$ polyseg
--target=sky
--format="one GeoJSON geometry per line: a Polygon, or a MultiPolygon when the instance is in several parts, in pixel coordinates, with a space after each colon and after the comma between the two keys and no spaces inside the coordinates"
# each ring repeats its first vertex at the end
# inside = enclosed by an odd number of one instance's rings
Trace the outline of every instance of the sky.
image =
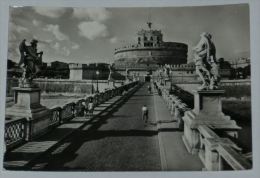
{"type": "Polygon", "coordinates": [[[9,24],[8,49],[8,59],[18,62],[20,57],[18,47],[20,42],[25,38],[28,46],[33,38],[38,40],[38,50],[44,52],[43,57],[44,62],[60,61],[64,62],[81,63],[86,63],[101,62],[112,63],[114,50],[116,48],[134,43],[136,43],[136,35],[138,30],[143,29],[147,29],[147,21],[150,19],[153,24],[152,29],[161,30],[164,36],[164,41],[182,42],[188,44],[188,60],[192,61],[193,54],[191,49],[199,41],[201,32],[208,32],[212,34],[217,51],[217,58],[223,57],[227,60],[234,60],[240,57],[249,57],[250,47],[249,8],[247,4],[239,4],[237,5],[207,6],[195,7],[159,7],[145,8],[141,7],[135,8],[123,8],[83,7],[79,8],[67,7],[10,7],[9,24]]]}

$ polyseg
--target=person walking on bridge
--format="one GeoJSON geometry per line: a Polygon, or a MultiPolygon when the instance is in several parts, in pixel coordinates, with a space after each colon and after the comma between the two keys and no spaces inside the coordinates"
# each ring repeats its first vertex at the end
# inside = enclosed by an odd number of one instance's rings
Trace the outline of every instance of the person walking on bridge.
{"type": "Polygon", "coordinates": [[[150,84],[149,86],[148,84],[148,93],[151,94],[152,93],[151,88],[150,84]]]}
{"type": "Polygon", "coordinates": [[[94,97],[90,97],[90,99],[88,105],[88,116],[91,117],[93,116],[94,107],[93,98],[94,97]]]}
{"type": "Polygon", "coordinates": [[[146,124],[148,120],[148,109],[146,105],[143,105],[142,108],[142,119],[146,124]]]}

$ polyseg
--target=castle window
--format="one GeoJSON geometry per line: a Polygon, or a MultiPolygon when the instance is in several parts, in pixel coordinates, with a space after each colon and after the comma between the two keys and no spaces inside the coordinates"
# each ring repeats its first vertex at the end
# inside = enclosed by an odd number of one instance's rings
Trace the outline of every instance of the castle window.
{"type": "Polygon", "coordinates": [[[150,40],[153,41],[153,37],[150,37],[150,40]]]}
{"type": "Polygon", "coordinates": [[[147,37],[145,35],[144,40],[145,41],[147,41],[147,37]]]}

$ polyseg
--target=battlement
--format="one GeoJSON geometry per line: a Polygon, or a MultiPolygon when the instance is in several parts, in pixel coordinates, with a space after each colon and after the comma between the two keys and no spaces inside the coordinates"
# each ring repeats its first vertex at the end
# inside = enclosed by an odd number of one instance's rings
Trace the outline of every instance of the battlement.
{"type": "Polygon", "coordinates": [[[69,63],[69,67],[70,71],[72,69],[82,69],[83,65],[84,64],[76,63],[69,63]]]}
{"type": "Polygon", "coordinates": [[[170,65],[172,71],[173,70],[195,70],[195,65],[193,64],[177,64],[175,65],[170,65]]]}
{"type": "Polygon", "coordinates": [[[132,44],[118,48],[115,48],[115,54],[120,52],[123,51],[121,52],[128,50],[140,50],[145,49],[143,50],[148,49],[164,49],[173,48],[175,50],[183,50],[187,51],[188,47],[187,45],[183,43],[173,42],[161,42],[163,43],[159,43],[152,45],[154,46],[143,46],[139,44],[132,44]]]}

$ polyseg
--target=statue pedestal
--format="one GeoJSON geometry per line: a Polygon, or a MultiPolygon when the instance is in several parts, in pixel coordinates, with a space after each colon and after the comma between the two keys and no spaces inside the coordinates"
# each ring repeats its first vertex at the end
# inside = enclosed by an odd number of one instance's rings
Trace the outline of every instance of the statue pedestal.
{"type": "Polygon", "coordinates": [[[187,149],[190,153],[195,154],[199,151],[200,141],[200,135],[198,130],[197,130],[199,126],[203,125],[207,125],[211,128],[218,129],[229,132],[229,134],[237,135],[237,130],[241,129],[234,120],[231,120],[229,116],[224,115],[222,111],[221,95],[224,93],[224,90],[204,90],[200,91],[194,91],[194,110],[185,112],[183,119],[184,123],[184,131],[183,140],[187,149]]]}
{"type": "Polygon", "coordinates": [[[40,88],[26,88],[17,87],[13,88],[14,92],[14,98],[15,104],[11,107],[6,109],[6,116],[13,117],[23,117],[27,118],[29,124],[30,132],[30,138],[43,133],[47,130],[50,124],[51,115],[50,111],[46,107],[41,105],[40,102],[40,88]]]}

